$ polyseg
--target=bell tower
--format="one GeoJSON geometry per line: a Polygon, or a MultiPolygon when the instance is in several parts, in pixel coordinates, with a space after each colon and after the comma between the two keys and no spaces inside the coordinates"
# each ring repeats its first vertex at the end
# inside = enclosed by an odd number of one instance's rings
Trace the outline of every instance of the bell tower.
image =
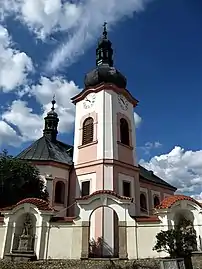
{"type": "MultiPolygon", "coordinates": [[[[115,192],[120,195],[134,198],[137,202],[131,208],[133,216],[137,213],[139,197],[139,171],[136,165],[136,147],[134,115],[134,109],[138,102],[126,88],[127,82],[126,77],[113,66],[113,53],[112,44],[107,35],[106,23],[105,22],[102,36],[98,43],[96,51],[96,66],[93,70],[86,74],[84,81],[84,90],[72,98],[72,102],[76,105],[76,110],[74,140],[74,152],[73,161],[77,180],[75,197],[85,196],[97,191],[102,191],[106,190],[115,192]]],[[[113,249],[115,248],[113,230],[111,225],[115,224],[114,214],[106,208],[102,208],[94,217],[91,232],[94,238],[105,236],[108,244],[113,249]]]]}
{"type": "Polygon", "coordinates": [[[126,78],[113,65],[113,53],[112,44],[107,35],[106,23],[104,23],[104,27],[102,37],[99,39],[96,51],[96,68],[86,74],[84,82],[85,86],[84,90],[76,96],[72,98],[73,102],[76,106],[75,134],[74,141],[74,164],[77,166],[98,162],[102,162],[107,160],[113,162],[121,162],[130,165],[136,165],[136,150],[134,115],[133,109],[137,105],[138,101],[134,98],[126,88],[127,82],[126,78]]]}

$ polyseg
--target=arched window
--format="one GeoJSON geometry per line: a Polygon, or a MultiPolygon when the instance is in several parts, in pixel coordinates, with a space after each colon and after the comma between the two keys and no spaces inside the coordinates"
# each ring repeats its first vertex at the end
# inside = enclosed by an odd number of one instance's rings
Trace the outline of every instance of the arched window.
{"type": "Polygon", "coordinates": [[[158,196],[154,196],[154,207],[158,206],[160,203],[159,197],[158,196]]]}
{"type": "Polygon", "coordinates": [[[140,195],[140,210],[143,212],[147,212],[147,206],[146,195],[142,193],[140,195]]]}
{"type": "Polygon", "coordinates": [[[123,118],[121,118],[120,121],[120,139],[122,144],[128,145],[130,144],[129,139],[129,126],[127,120],[123,118]]]}
{"type": "Polygon", "coordinates": [[[57,203],[64,204],[65,192],[65,186],[64,182],[60,181],[59,180],[56,184],[55,189],[55,203],[57,203]]]}
{"type": "Polygon", "coordinates": [[[93,137],[94,129],[93,131],[94,126],[93,122],[94,124],[94,122],[92,117],[89,117],[84,121],[83,126],[83,130],[82,145],[83,145],[93,142],[93,137]]]}

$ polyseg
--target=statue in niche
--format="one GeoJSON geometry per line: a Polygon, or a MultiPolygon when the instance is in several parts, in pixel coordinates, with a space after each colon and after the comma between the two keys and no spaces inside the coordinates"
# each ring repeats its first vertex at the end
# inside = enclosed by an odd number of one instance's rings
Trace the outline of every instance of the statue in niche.
{"type": "Polygon", "coordinates": [[[31,215],[27,214],[26,217],[24,224],[24,226],[23,230],[22,235],[31,235],[31,231],[32,227],[30,216],[31,215]]]}
{"type": "Polygon", "coordinates": [[[32,232],[32,222],[29,214],[27,214],[25,220],[25,221],[23,225],[24,226],[22,232],[21,236],[20,237],[18,251],[22,252],[33,251],[33,237],[34,239],[32,232]]]}

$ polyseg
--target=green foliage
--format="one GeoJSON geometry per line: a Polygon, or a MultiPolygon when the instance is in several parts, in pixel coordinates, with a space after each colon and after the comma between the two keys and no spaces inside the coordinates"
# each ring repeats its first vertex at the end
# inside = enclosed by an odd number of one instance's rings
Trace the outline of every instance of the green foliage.
{"type": "Polygon", "coordinates": [[[38,169],[27,162],[17,159],[11,156],[4,150],[0,155],[0,208],[5,207],[13,205],[25,198],[31,197],[40,198],[46,200],[48,199],[48,194],[40,177],[38,169]]]}
{"type": "Polygon", "coordinates": [[[163,231],[159,232],[156,236],[157,241],[155,246],[154,246],[153,250],[155,250],[158,252],[165,252],[169,254],[171,258],[187,257],[191,255],[192,251],[196,250],[196,233],[194,228],[191,222],[183,218],[180,221],[175,229],[171,229],[166,231],[163,231]]]}

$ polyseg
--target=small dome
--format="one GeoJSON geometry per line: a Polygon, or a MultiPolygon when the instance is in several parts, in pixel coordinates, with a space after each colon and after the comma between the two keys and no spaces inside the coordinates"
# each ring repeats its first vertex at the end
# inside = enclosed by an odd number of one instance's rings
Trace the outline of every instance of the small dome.
{"type": "Polygon", "coordinates": [[[115,85],[120,88],[126,88],[127,82],[126,78],[115,68],[110,66],[107,64],[101,64],[94,69],[88,73],[86,74],[84,82],[86,88],[87,87],[93,87],[98,85],[102,83],[111,83],[115,85]]]}

